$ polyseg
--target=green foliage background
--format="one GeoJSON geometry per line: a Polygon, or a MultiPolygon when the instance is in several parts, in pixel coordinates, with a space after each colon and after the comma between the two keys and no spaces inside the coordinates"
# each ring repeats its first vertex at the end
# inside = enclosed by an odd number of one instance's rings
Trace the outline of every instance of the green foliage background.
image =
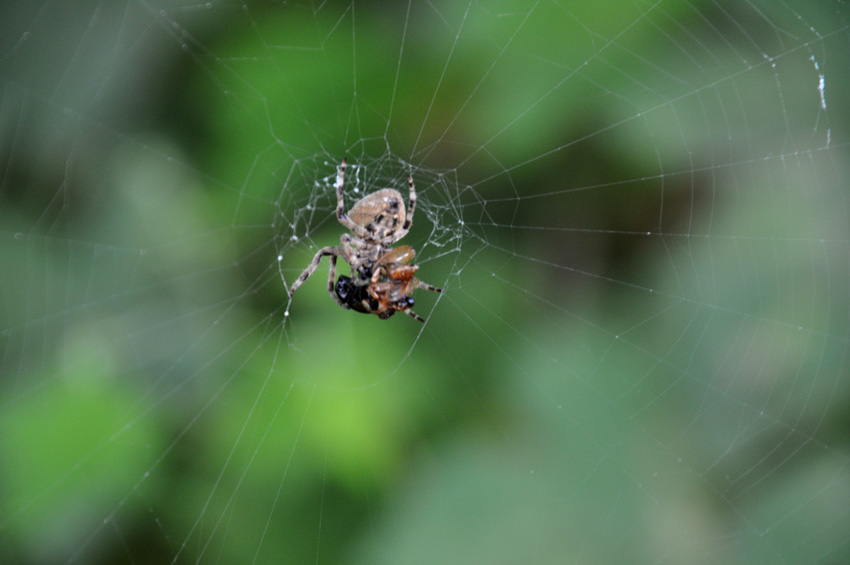
{"type": "Polygon", "coordinates": [[[611,2],[263,3],[174,6],[135,2],[4,6],[0,162],[0,298],[0,561],[9,563],[218,561],[411,563],[718,562],[846,561],[850,555],[850,462],[847,445],[850,333],[847,173],[848,12],[840,2],[729,5],[672,1],[654,4],[611,2]],[[423,279],[446,288],[442,297],[416,296],[425,327],[398,316],[386,322],[340,310],[326,297],[323,268],[299,291],[286,319],[286,288],[317,249],[339,240],[331,197],[316,188],[343,156],[363,167],[360,188],[401,182],[411,165],[421,200],[411,236],[423,279]],[[820,105],[817,69],[826,79],[827,109],[820,105]]]}

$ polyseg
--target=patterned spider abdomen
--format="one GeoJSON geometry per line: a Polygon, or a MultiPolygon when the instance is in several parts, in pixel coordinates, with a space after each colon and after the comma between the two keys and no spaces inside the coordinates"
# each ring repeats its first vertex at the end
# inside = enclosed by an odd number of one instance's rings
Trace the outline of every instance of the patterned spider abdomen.
{"type": "Polygon", "coordinates": [[[348,213],[348,218],[368,231],[371,237],[379,241],[389,238],[398,231],[404,223],[406,216],[404,202],[400,193],[393,189],[383,189],[366,196],[357,202],[348,213]]]}

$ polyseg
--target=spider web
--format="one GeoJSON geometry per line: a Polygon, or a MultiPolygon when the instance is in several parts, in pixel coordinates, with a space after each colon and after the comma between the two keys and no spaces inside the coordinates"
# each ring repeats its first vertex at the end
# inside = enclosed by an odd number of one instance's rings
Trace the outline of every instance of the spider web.
{"type": "Polygon", "coordinates": [[[41,0],[0,8],[0,163],[0,562],[616,562],[845,562],[850,556],[850,456],[847,442],[850,348],[850,205],[847,194],[848,9],[843,1],[569,3],[560,1],[260,3],[145,1],[67,3],[41,0]],[[288,304],[287,290],[321,246],[336,244],[345,230],[334,218],[336,166],[347,157],[346,204],[380,188],[396,188],[407,198],[406,177],[413,174],[418,200],[412,231],[400,242],[416,249],[417,276],[445,291],[414,295],[424,325],[402,315],[386,321],[338,308],[326,293],[326,260],[288,304]]]}

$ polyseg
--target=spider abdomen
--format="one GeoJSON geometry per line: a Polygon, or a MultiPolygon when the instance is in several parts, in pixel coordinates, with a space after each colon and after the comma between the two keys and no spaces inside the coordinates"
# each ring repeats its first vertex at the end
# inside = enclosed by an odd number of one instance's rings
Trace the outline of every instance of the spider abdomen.
{"type": "Polygon", "coordinates": [[[366,196],[357,202],[351,209],[348,214],[350,220],[366,229],[377,241],[388,238],[399,231],[399,227],[403,225],[406,218],[404,203],[401,195],[397,190],[387,188],[375,192],[366,196]]]}

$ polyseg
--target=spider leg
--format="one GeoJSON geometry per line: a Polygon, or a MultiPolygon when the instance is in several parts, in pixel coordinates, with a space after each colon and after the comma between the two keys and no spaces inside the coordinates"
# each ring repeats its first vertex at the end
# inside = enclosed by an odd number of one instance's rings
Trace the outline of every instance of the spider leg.
{"type": "Polygon", "coordinates": [[[442,289],[429,284],[419,280],[417,284],[416,288],[419,288],[436,292],[441,293],[442,293],[442,289]]]}
{"type": "Polygon", "coordinates": [[[417,200],[415,186],[412,175],[409,175],[408,179],[409,191],[409,206],[405,222],[403,226],[403,230],[407,230],[412,226],[413,218],[417,200]]]}
{"type": "Polygon", "coordinates": [[[343,234],[340,239],[341,239],[341,246],[343,251],[342,255],[350,264],[352,259],[356,256],[353,245],[358,246],[362,246],[362,240],[352,238],[350,234],[343,234]]]}
{"type": "Polygon", "coordinates": [[[338,168],[335,185],[337,192],[337,202],[336,215],[339,222],[356,235],[360,237],[365,237],[368,233],[364,227],[357,224],[347,217],[344,212],[344,197],[343,192],[345,171],[347,167],[347,160],[344,158],[338,168]]]}
{"type": "Polygon", "coordinates": [[[394,234],[390,243],[397,241],[404,237],[408,233],[413,221],[413,218],[416,205],[416,196],[415,185],[411,174],[408,178],[409,194],[409,205],[405,220],[399,231],[394,234]]]}
{"type": "Polygon", "coordinates": [[[350,307],[341,301],[334,291],[336,274],[336,266],[339,255],[333,254],[330,257],[330,262],[328,283],[327,288],[328,292],[336,303],[340,306],[346,309],[350,309],[350,307]]]}
{"type": "MultiPolygon", "coordinates": [[[[332,263],[335,263],[336,258],[343,252],[339,247],[324,247],[317,252],[310,265],[306,268],[292,285],[289,290],[288,294],[290,299],[298,288],[315,272],[320,262],[322,257],[327,256],[333,257],[332,263]]],[[[335,270],[332,264],[332,271],[335,270]]]]}
{"type": "Polygon", "coordinates": [[[417,314],[410,309],[401,310],[403,313],[423,323],[425,322],[425,320],[417,314]]]}

